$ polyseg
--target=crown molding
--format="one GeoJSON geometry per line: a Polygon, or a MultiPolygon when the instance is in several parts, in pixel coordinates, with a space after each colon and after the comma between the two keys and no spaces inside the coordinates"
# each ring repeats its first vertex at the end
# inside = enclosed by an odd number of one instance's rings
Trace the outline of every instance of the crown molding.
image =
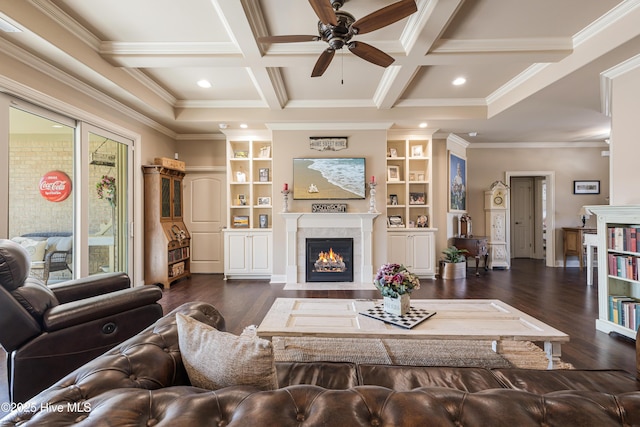
{"type": "Polygon", "coordinates": [[[455,134],[448,134],[446,139],[447,145],[447,149],[450,149],[452,145],[458,146],[462,148],[463,149],[467,149],[471,143],[455,134]]]}
{"type": "Polygon", "coordinates": [[[626,0],[623,1],[580,31],[574,35],[573,40],[574,47],[577,47],[602,31],[615,24],[618,20],[623,18],[637,8],[640,7],[640,0],[626,0]]]}
{"type": "Polygon", "coordinates": [[[331,131],[360,130],[387,130],[394,124],[390,122],[388,123],[266,123],[267,128],[273,131],[281,131],[285,130],[300,131],[308,130],[331,131]]]}
{"type": "Polygon", "coordinates": [[[101,40],[65,12],[48,0],[28,0],[30,3],[62,27],[69,31],[80,40],[96,51],[100,49],[101,40]]]}
{"type": "Polygon", "coordinates": [[[201,134],[176,134],[176,141],[198,141],[207,140],[218,141],[222,141],[226,140],[225,134],[220,133],[205,133],[201,134]]]}
{"type": "Polygon", "coordinates": [[[485,99],[481,98],[433,98],[429,99],[404,99],[399,101],[394,107],[486,107],[487,103],[485,99]]]}
{"type": "Polygon", "coordinates": [[[613,80],[618,77],[639,67],[640,67],[640,54],[639,54],[617,65],[606,70],[600,74],[601,104],[601,112],[611,118],[612,112],[613,80]]]}
{"type": "Polygon", "coordinates": [[[228,100],[224,101],[218,100],[178,100],[175,104],[175,108],[196,108],[200,109],[213,108],[231,109],[252,108],[266,108],[268,107],[264,100],[228,100]]]}
{"type": "MultiPolygon", "coordinates": [[[[0,52],[9,56],[77,91],[105,105],[130,117],[135,120],[172,138],[176,138],[176,133],[155,121],[98,90],[88,85],[82,81],[62,71],[30,53],[20,48],[8,41],[0,38],[0,52]]],[[[58,111],[70,111],[69,104],[59,102],[52,102],[53,98],[4,77],[5,87],[13,86],[13,94],[28,99],[36,104],[45,105],[58,111]],[[9,84],[10,81],[16,84],[9,84]]],[[[80,114],[80,110],[74,107],[71,109],[75,118],[87,117],[88,113],[80,114]]]]}
{"type": "Polygon", "coordinates": [[[292,100],[287,103],[286,108],[288,109],[301,108],[299,109],[308,108],[328,108],[332,109],[349,108],[376,108],[376,105],[370,100],[360,100],[356,99],[348,100],[332,100],[329,99],[325,100],[292,100]]]}
{"type": "Polygon", "coordinates": [[[504,149],[519,149],[526,148],[524,149],[542,148],[546,149],[571,148],[604,148],[609,146],[604,142],[590,141],[584,141],[582,142],[472,142],[469,146],[470,149],[497,149],[495,148],[504,149]]]}
{"type": "Polygon", "coordinates": [[[144,86],[162,99],[170,105],[175,107],[177,100],[175,97],[163,88],[156,82],[149,77],[149,76],[139,69],[135,68],[122,68],[122,70],[130,75],[134,78],[144,86]]]}
{"type": "Polygon", "coordinates": [[[573,50],[573,42],[571,37],[540,37],[538,38],[498,39],[456,40],[458,39],[443,39],[438,42],[434,48],[433,53],[472,53],[495,52],[518,52],[541,51],[552,51],[569,52],[573,50]]]}

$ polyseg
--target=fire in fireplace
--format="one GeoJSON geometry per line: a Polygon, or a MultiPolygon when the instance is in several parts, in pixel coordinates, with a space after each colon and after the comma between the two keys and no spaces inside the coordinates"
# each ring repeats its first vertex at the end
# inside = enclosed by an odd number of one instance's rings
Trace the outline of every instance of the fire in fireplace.
{"type": "Polygon", "coordinates": [[[306,240],[306,282],[353,282],[353,238],[310,238],[306,240]]]}

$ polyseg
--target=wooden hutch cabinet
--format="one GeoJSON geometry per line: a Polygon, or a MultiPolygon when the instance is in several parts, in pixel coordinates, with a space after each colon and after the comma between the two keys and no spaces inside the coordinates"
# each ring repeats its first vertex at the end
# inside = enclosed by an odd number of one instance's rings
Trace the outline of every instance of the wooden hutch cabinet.
{"type": "Polygon", "coordinates": [[[157,165],[143,165],[145,196],[145,254],[144,259],[146,284],[162,284],[165,289],[169,288],[170,284],[184,277],[190,277],[190,235],[183,221],[183,200],[182,183],[185,173],[179,170],[157,165]]]}

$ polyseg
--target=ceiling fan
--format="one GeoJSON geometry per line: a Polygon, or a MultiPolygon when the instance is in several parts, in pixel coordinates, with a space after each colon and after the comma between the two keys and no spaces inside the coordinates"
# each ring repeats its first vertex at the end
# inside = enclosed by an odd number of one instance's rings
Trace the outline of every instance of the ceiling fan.
{"type": "Polygon", "coordinates": [[[394,58],[371,45],[358,41],[351,41],[352,37],[358,34],[363,34],[374,31],[394,23],[416,12],[417,8],[415,0],[402,0],[380,9],[357,20],[350,13],[339,10],[347,0],[308,0],[319,19],[318,26],[318,35],[291,35],[259,37],[258,41],[262,43],[283,43],[317,41],[321,40],[327,42],[329,46],[320,56],[316,63],[310,77],[318,77],[323,75],[334,57],[335,51],[341,49],[346,45],[350,51],[364,60],[386,68],[394,62],[394,58]]]}

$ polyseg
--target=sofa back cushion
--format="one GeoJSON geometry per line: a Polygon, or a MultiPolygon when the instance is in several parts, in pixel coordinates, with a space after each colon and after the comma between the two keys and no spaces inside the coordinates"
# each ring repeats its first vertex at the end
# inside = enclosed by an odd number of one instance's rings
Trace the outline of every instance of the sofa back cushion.
{"type": "Polygon", "coordinates": [[[219,331],[213,327],[178,313],[176,317],[178,329],[178,340],[183,362],[192,385],[211,390],[215,390],[234,385],[250,385],[262,390],[272,390],[278,387],[273,351],[271,342],[256,337],[238,336],[228,333],[219,331]]]}

